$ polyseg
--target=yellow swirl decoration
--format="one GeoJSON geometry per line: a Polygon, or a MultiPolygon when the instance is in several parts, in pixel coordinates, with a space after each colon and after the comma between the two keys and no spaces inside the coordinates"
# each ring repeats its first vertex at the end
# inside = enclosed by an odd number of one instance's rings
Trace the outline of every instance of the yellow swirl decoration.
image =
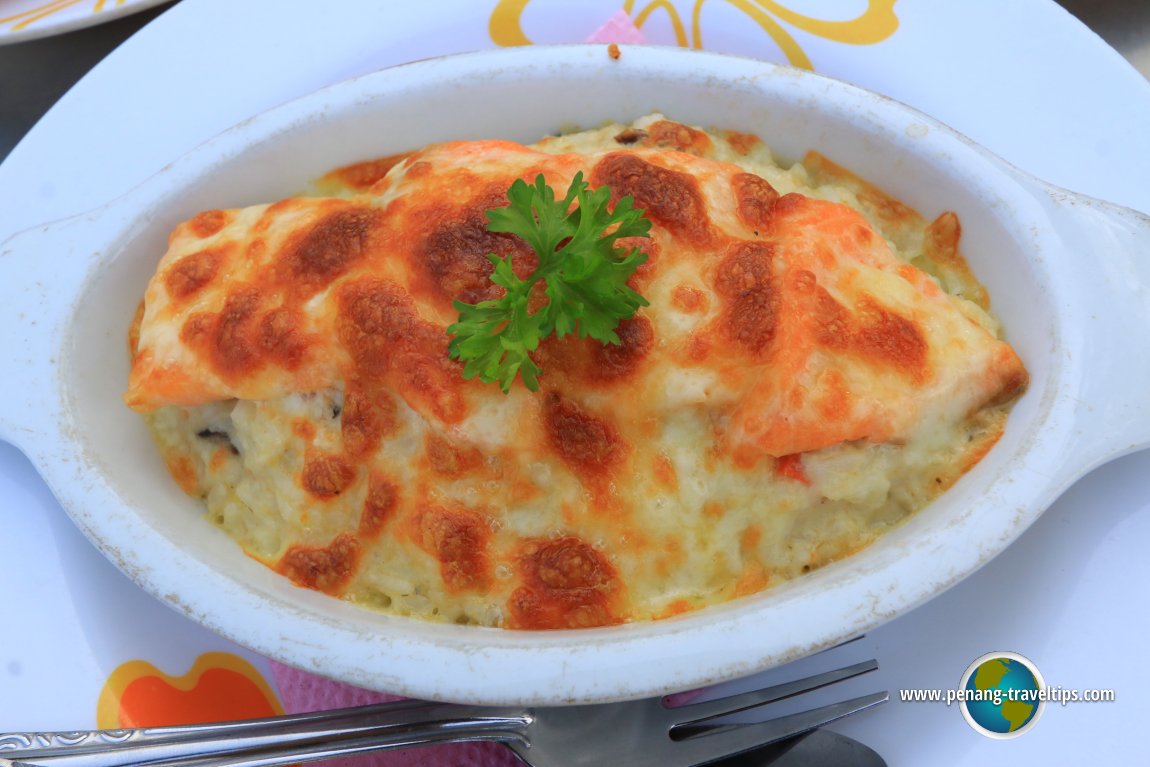
{"type": "MultiPolygon", "coordinates": [[[[687,34],[681,19],[674,5],[667,0],[652,0],[636,16],[634,12],[634,0],[626,0],[624,7],[625,12],[633,18],[637,27],[641,29],[651,14],[658,9],[666,12],[674,30],[679,47],[688,47],[687,34]]],[[[696,5],[696,14],[703,3],[699,2],[696,5]]]]}
{"type": "MultiPolygon", "coordinates": [[[[811,60],[783,24],[831,41],[855,45],[872,45],[889,38],[897,29],[899,23],[894,11],[895,0],[868,0],[866,9],[855,18],[843,20],[827,20],[804,15],[773,0],[722,0],[743,13],[769,35],[793,66],[812,69],[811,60]]],[[[636,0],[624,0],[623,9],[641,30],[654,13],[665,13],[680,47],[703,48],[702,9],[706,0],[694,0],[690,13],[690,30],[672,0],[648,0],[638,8],[636,0]]],[[[498,0],[489,21],[489,32],[494,44],[501,46],[515,46],[532,44],[522,27],[523,13],[532,0],[498,0]]]]}
{"type": "Polygon", "coordinates": [[[521,18],[524,11],[530,0],[499,0],[489,20],[489,33],[492,40],[497,46],[508,47],[526,45],[531,44],[531,40],[527,38],[522,29],[521,18]]]}

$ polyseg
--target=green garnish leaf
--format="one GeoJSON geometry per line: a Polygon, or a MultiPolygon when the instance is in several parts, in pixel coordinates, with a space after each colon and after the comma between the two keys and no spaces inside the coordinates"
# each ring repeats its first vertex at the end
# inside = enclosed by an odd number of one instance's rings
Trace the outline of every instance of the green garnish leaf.
{"type": "Polygon", "coordinates": [[[508,190],[509,205],[487,211],[489,231],[516,234],[525,240],[538,256],[538,267],[524,280],[516,276],[509,257],[487,254],[494,266],[491,281],[505,290],[501,298],[473,304],[454,302],[460,319],[448,327],[450,357],[464,362],[464,378],[478,377],[485,383],[498,382],[506,394],[518,375],[529,390],[538,391],[541,370],[530,355],[545,337],[575,334],[609,344],[621,343],[615,331],[620,322],[649,302],[626,284],[629,278],[648,256],[636,247],[627,252],[616,244],[623,237],[648,236],[651,224],[629,195],[608,210],[611,191],[607,186],[590,189],[581,172],[576,175],[563,199],[558,200],[541,173],[532,185],[517,179],[508,190]],[[544,288],[543,297],[532,289],[542,280],[544,288]]]}

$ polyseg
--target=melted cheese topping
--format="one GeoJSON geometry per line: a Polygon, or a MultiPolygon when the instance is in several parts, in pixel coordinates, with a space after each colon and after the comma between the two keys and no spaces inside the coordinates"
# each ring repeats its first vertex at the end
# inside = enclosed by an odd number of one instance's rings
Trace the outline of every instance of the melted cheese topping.
{"type": "Polygon", "coordinates": [[[760,140],[740,134],[710,134],[653,116],[638,123],[545,140],[533,148],[500,141],[449,143],[337,170],[320,182],[322,194],[238,210],[204,212],[176,228],[145,297],[126,402],[147,416],[174,475],[249,552],[302,585],[403,614],[516,628],[580,627],[662,617],[751,593],[857,550],[951,484],[991,446],[1001,432],[1005,406],[1026,386],[1026,371],[984,310],[985,298],[957,253],[958,222],[930,224],[885,202],[882,194],[817,156],[811,163],[839,184],[817,187],[804,167],[779,169],[760,140]],[[620,325],[618,347],[572,338],[544,340],[537,353],[543,389],[537,393],[466,381],[446,350],[454,302],[497,297],[487,253],[509,254],[521,275],[532,270],[536,257],[519,237],[487,232],[485,210],[504,204],[511,181],[543,175],[560,190],[579,172],[618,197],[630,194],[653,222],[652,237],[631,242],[649,255],[631,282],[651,305],[620,325]],[[910,261],[951,266],[935,277],[910,261]],[[916,252],[895,252],[899,239],[916,252]]]}

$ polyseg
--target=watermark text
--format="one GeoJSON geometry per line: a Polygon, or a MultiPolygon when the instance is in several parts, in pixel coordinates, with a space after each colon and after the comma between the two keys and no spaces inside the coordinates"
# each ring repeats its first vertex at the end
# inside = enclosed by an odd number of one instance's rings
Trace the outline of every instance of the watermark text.
{"type": "Polygon", "coordinates": [[[1071,703],[1086,702],[1115,702],[1115,691],[1111,689],[1069,689],[1058,686],[1050,686],[1032,690],[1022,689],[901,689],[898,694],[902,702],[924,702],[945,703],[948,707],[957,703],[974,702],[989,702],[996,706],[1000,706],[1005,702],[1037,703],[1041,702],[1056,703],[1065,706],[1071,703]]]}

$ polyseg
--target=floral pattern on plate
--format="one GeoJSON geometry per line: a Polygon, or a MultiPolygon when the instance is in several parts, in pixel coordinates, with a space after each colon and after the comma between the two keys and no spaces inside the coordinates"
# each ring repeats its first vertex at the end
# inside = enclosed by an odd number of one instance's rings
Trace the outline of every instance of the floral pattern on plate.
{"type": "MultiPolygon", "coordinates": [[[[676,45],[696,49],[704,49],[704,33],[709,21],[704,6],[726,6],[723,10],[734,10],[747,22],[756,26],[778,46],[788,63],[798,67],[813,69],[812,62],[796,38],[795,30],[842,44],[871,45],[884,41],[896,32],[899,22],[894,12],[895,0],[868,0],[866,8],[854,18],[828,19],[808,15],[773,0],[712,0],[693,0],[677,3],[672,0],[624,0],[622,10],[634,19],[635,26],[641,30],[650,23],[669,24],[676,45]]],[[[524,28],[524,15],[530,10],[550,4],[548,0],[499,0],[492,12],[489,23],[492,40],[499,46],[525,45],[534,42],[524,28]]]]}

